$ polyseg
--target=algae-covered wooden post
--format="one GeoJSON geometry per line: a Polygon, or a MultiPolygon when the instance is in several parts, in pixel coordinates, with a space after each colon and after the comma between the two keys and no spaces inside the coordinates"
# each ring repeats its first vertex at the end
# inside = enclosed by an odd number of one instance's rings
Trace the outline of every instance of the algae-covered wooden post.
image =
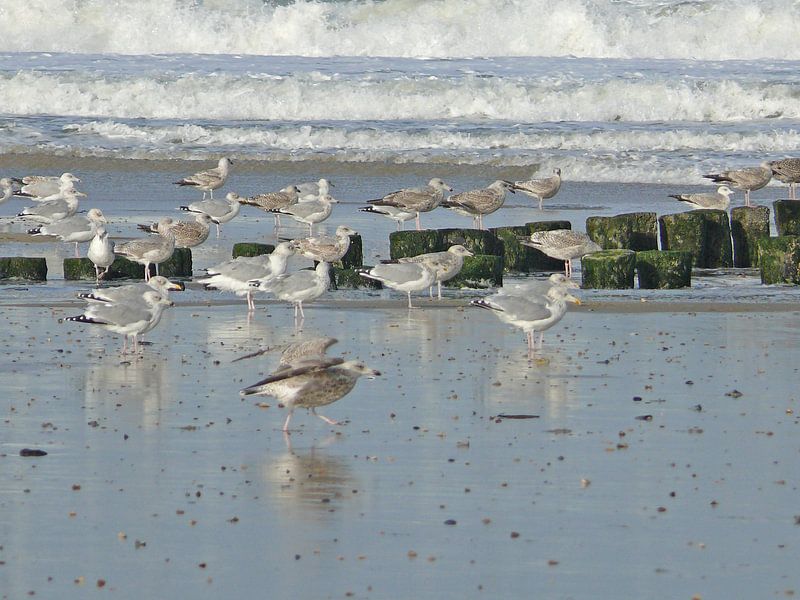
{"type": "Polygon", "coordinates": [[[729,220],[726,211],[711,209],[702,209],[667,215],[659,217],[661,245],[662,250],[670,250],[687,251],[692,253],[695,267],[708,268],[733,267],[732,247],[729,220]]]}
{"type": "Polygon", "coordinates": [[[334,267],[345,269],[351,269],[357,267],[361,267],[363,263],[363,248],[362,239],[359,234],[354,234],[349,236],[350,240],[350,244],[348,250],[342,258],[341,260],[333,264],[334,267]]]}
{"type": "Polygon", "coordinates": [[[526,237],[530,235],[530,229],[526,226],[507,226],[489,229],[493,234],[503,242],[504,252],[504,268],[505,272],[529,272],[539,270],[538,263],[542,254],[540,251],[521,244],[518,240],[519,237],[526,237]]]}
{"type": "Polygon", "coordinates": [[[626,249],[619,250],[604,250],[586,255],[581,259],[582,287],[586,289],[629,289],[634,287],[634,275],[636,263],[636,253],[626,249]]]}
{"type": "Polygon", "coordinates": [[[477,254],[471,257],[465,257],[461,271],[453,278],[447,281],[442,285],[452,288],[474,288],[483,289],[491,287],[500,287],[503,283],[504,259],[503,255],[483,255],[477,254]]]}
{"type": "Polygon", "coordinates": [[[502,256],[504,252],[503,242],[493,232],[486,230],[449,228],[438,230],[440,237],[440,251],[444,251],[453,245],[463,245],[471,252],[476,255],[489,255],[502,256]]]}
{"type": "Polygon", "coordinates": [[[731,209],[731,232],[733,243],[734,267],[749,267],[758,266],[758,240],[769,237],[770,231],[769,223],[770,209],[765,206],[742,206],[731,209]]]}
{"type": "MultiPolygon", "coordinates": [[[[529,248],[531,253],[528,260],[530,265],[530,271],[560,272],[564,270],[564,261],[550,257],[539,250],[534,248],[529,248]]],[[[571,222],[566,220],[555,220],[551,221],[541,221],[529,222],[525,224],[528,230],[528,235],[540,231],[547,231],[565,229],[572,229],[571,222]]]]}
{"type": "MultiPolygon", "coordinates": [[[[191,250],[187,248],[176,248],[171,258],[159,265],[158,270],[159,274],[168,278],[191,277],[193,267],[191,250]]],[[[103,277],[103,281],[107,281],[119,279],[144,279],[144,266],[118,255],[103,277]]],[[[64,280],[95,280],[96,276],[94,265],[88,258],[65,258],[63,262],[64,280]]],[[[156,275],[155,265],[150,265],[150,276],[156,275]]]]}
{"type": "MultiPolygon", "coordinates": [[[[119,279],[144,279],[144,266],[118,255],[103,277],[103,281],[107,281],[119,279]]],[[[93,263],[87,258],[65,258],[63,264],[64,280],[96,280],[96,273],[93,263]]],[[[153,268],[152,273],[156,274],[153,268]]]]}
{"type": "Polygon", "coordinates": [[[406,231],[392,232],[389,237],[391,259],[396,259],[414,256],[425,253],[441,251],[442,247],[441,236],[438,230],[422,230],[418,231],[406,231]]]}
{"type": "Polygon", "coordinates": [[[241,242],[233,244],[232,254],[232,258],[236,258],[240,256],[248,257],[252,257],[271,253],[275,249],[275,245],[252,242],[241,242]]]}
{"type": "Polygon", "coordinates": [[[0,279],[20,279],[32,281],[45,281],[47,278],[47,270],[46,259],[42,257],[4,257],[0,259],[0,279]]]}
{"type": "Polygon", "coordinates": [[[778,236],[796,235],[800,235],[800,200],[794,200],[782,199],[774,201],[773,205],[775,216],[776,231],[778,236]]]}
{"type": "MultiPolygon", "coordinates": [[[[382,289],[382,283],[379,281],[360,276],[355,268],[341,268],[334,265],[330,271],[331,278],[330,287],[331,290],[349,289],[382,289]]],[[[369,267],[362,267],[368,269],[369,267]]]]}
{"type": "Polygon", "coordinates": [[[800,236],[778,236],[780,237],[765,238],[758,240],[759,258],[759,264],[762,284],[779,284],[783,283],[800,284],[800,236]]]}
{"type": "MultiPolygon", "coordinates": [[[[171,257],[166,261],[158,265],[158,273],[163,276],[168,278],[191,277],[193,266],[191,249],[187,248],[175,248],[171,257]]],[[[150,265],[150,274],[155,276],[155,265],[150,265]]]]}
{"type": "Polygon", "coordinates": [[[636,269],[640,289],[671,289],[691,287],[692,254],[684,251],[668,251],[650,250],[636,253],[636,269]]]}
{"type": "Polygon", "coordinates": [[[609,216],[589,216],[586,221],[586,234],[604,249],[627,249],[637,251],[658,250],[658,237],[657,214],[653,212],[636,212],[609,216]]]}

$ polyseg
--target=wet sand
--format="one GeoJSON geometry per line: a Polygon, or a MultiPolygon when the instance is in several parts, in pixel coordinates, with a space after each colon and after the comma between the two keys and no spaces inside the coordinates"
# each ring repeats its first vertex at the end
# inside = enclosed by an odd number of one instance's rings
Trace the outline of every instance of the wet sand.
{"type": "Polygon", "coordinates": [[[454,299],[408,312],[400,300],[328,301],[309,305],[301,333],[295,331],[290,307],[261,303],[249,319],[242,303],[196,301],[191,290],[167,314],[140,357],[120,357],[116,336],[57,320],[78,311],[78,303],[4,302],[0,368],[4,374],[4,438],[0,447],[0,537],[0,598],[73,598],[101,589],[119,598],[232,597],[318,598],[483,597],[616,598],[764,597],[797,593],[798,327],[797,305],[703,307],[635,302],[590,304],[572,312],[545,337],[545,349],[531,361],[520,333],[454,299]],[[384,375],[359,382],[353,392],[322,412],[347,424],[333,428],[301,410],[296,413],[290,437],[279,431],[286,413],[271,398],[239,399],[238,390],[273,370],[278,352],[234,363],[230,361],[256,349],[321,334],[340,338],[331,352],[361,359],[384,375]],[[44,457],[20,457],[23,447],[45,450],[44,457]]]}
{"type": "MultiPolygon", "coordinates": [[[[118,598],[693,598],[790,596],[797,593],[798,387],[800,293],[796,287],[761,286],[754,271],[698,272],[691,290],[580,291],[584,303],[546,334],[544,351],[530,359],[521,333],[466,303],[487,291],[447,291],[443,303],[415,297],[421,308],[408,312],[402,294],[338,290],[309,305],[302,331],[296,332],[290,307],[260,298],[250,318],[243,301],[190,284],[152,333],[141,356],[119,356],[120,341],[112,333],[58,320],[82,310],[74,294],[90,285],[61,279],[61,262],[73,246],[31,240],[14,215],[23,204],[10,200],[0,221],[4,255],[47,257],[48,283],[0,283],[3,436],[0,446],[0,598],[79,598],[103,592],[118,598]],[[288,437],[279,430],[287,413],[271,398],[240,399],[239,389],[260,379],[277,365],[278,350],[250,360],[231,362],[249,352],[323,334],[339,338],[331,352],[364,361],[383,376],[359,381],[352,393],[321,412],[347,424],[335,428],[299,409],[288,437]],[[21,457],[22,449],[44,450],[47,456],[21,457]]],[[[81,174],[90,205],[103,208],[118,239],[138,235],[135,225],[171,213],[194,196],[169,184],[177,175],[196,170],[192,163],[34,157],[0,157],[4,171],[72,170],[81,174]]],[[[366,261],[382,259],[393,224],[355,211],[366,198],[440,174],[438,165],[391,167],[376,171],[355,165],[261,164],[237,166],[234,190],[245,194],[283,187],[286,179],[332,178],[343,201],[322,231],[347,223],[362,231],[366,261]]],[[[489,226],[568,218],[578,230],[587,216],[639,210],[675,211],[665,186],[568,184],[543,214],[520,198],[489,217],[489,226]]],[[[229,256],[233,241],[274,241],[270,216],[246,211],[194,252],[195,274],[229,256]]],[[[445,177],[458,189],[474,188],[494,173],[452,167],[445,177]]],[[[469,221],[442,210],[422,218],[428,227],[463,226],[469,221]]]]}

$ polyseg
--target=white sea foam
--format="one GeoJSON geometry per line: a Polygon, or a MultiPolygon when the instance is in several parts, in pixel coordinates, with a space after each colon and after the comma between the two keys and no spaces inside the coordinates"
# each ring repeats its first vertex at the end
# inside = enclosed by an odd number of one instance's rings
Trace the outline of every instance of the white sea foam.
{"type": "Polygon", "coordinates": [[[186,74],[175,78],[135,75],[128,77],[101,75],[89,72],[55,72],[23,71],[0,74],[0,95],[3,99],[3,112],[12,115],[58,114],[75,116],[162,119],[289,120],[435,120],[439,119],[502,120],[529,122],[584,121],[690,121],[723,122],[778,117],[800,119],[800,101],[794,85],[784,82],[716,80],[700,81],[675,78],[652,79],[648,78],[571,82],[475,76],[437,78],[402,76],[394,79],[332,78],[322,81],[305,74],[291,77],[186,74]]]}
{"type": "Polygon", "coordinates": [[[800,19],[794,0],[643,0],[636,2],[610,2],[606,0],[485,0],[379,0],[271,2],[259,0],[222,0],[189,2],[185,0],[4,0],[0,16],[0,51],[32,51],[139,54],[162,53],[254,54],[320,56],[347,55],[359,56],[446,57],[487,56],[553,56],[683,58],[699,59],[800,58],[800,45],[795,43],[800,19]]]}

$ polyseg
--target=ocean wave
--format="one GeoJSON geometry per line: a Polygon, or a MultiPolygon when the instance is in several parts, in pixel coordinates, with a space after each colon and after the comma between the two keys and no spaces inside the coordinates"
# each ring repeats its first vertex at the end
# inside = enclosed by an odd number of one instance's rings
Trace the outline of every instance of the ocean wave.
{"type": "Polygon", "coordinates": [[[333,163],[371,165],[381,169],[389,165],[417,164],[440,165],[447,168],[466,165],[499,170],[515,167],[534,168],[543,175],[557,166],[569,172],[571,180],[697,184],[708,184],[701,174],[735,166],[754,165],[764,159],[791,156],[800,145],[800,128],[770,129],[752,126],[718,126],[709,131],[694,124],[681,128],[652,124],[634,128],[610,126],[589,128],[570,124],[556,124],[550,127],[460,128],[444,123],[410,129],[398,127],[381,128],[379,123],[343,126],[283,124],[242,125],[99,121],[64,121],[56,129],[46,129],[51,120],[44,118],[37,128],[37,119],[6,122],[0,144],[0,154],[42,154],[58,156],[156,160],[209,160],[224,154],[243,161],[333,163]]]}
{"type": "Polygon", "coordinates": [[[88,72],[54,72],[22,71],[0,74],[0,94],[4,114],[18,116],[45,114],[114,118],[182,119],[334,121],[385,120],[497,120],[531,122],[581,121],[590,122],[622,121],[627,122],[663,121],[728,122],[774,118],[800,119],[800,97],[791,83],[738,80],[704,80],[669,77],[571,81],[554,78],[550,80],[471,76],[459,77],[411,77],[363,79],[315,77],[313,73],[289,77],[187,74],[176,77],[128,76],[106,76],[88,72]]]}
{"type": "Polygon", "coordinates": [[[712,60],[772,58],[800,59],[800,47],[795,43],[800,19],[794,0],[642,0],[635,2],[599,0],[455,0],[363,0],[278,2],[259,0],[4,0],[0,13],[0,52],[46,51],[50,52],[139,54],[174,53],[324,56],[462,57],[487,56],[547,56],[677,58],[712,60]]]}

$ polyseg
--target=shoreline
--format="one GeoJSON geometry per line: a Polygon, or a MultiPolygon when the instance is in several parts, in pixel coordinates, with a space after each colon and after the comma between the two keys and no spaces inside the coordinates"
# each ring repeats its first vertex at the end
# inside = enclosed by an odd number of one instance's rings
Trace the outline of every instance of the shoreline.
{"type": "MultiPolygon", "coordinates": [[[[596,301],[589,300],[576,307],[570,307],[569,313],[637,314],[658,313],[677,313],[681,314],[704,313],[781,313],[800,312],[800,302],[757,303],[753,302],[710,302],[699,299],[695,301],[653,300],[638,300],[596,301]]],[[[407,309],[406,298],[395,299],[345,299],[318,301],[307,305],[310,310],[317,308],[350,311],[407,309]]],[[[468,299],[449,299],[429,301],[423,298],[414,298],[415,308],[408,311],[412,314],[427,310],[470,309],[468,299]]],[[[64,308],[85,305],[80,299],[53,301],[3,302],[0,298],[0,306],[18,308],[64,308]]],[[[175,308],[223,307],[244,305],[243,300],[239,299],[195,300],[184,302],[174,294],[175,308]]],[[[261,308],[288,306],[285,302],[268,299],[257,301],[256,312],[261,308]]],[[[87,281],[87,287],[94,287],[87,281]]],[[[247,311],[241,310],[246,315],[247,311]]]]}

